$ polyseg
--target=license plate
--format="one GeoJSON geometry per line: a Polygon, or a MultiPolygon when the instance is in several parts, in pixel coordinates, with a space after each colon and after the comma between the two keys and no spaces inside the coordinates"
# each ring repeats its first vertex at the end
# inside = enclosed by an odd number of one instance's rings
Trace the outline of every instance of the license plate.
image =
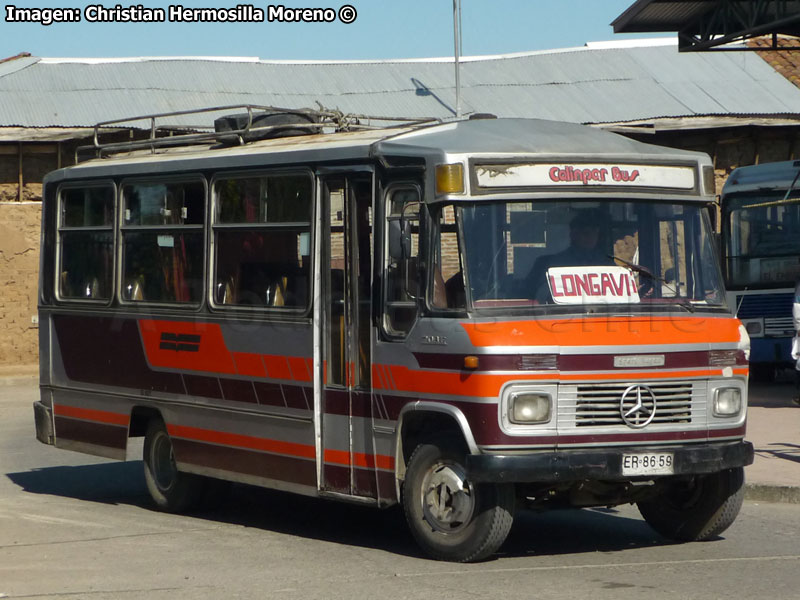
{"type": "Polygon", "coordinates": [[[639,475],[662,475],[674,473],[674,458],[672,453],[639,453],[635,454],[623,454],[622,459],[622,475],[630,476],[639,475]]]}

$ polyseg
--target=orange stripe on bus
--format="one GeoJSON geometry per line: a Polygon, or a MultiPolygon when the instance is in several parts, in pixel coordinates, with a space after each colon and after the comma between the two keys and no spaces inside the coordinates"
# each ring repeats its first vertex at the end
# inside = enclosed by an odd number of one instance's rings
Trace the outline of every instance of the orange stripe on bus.
{"type": "MultiPolygon", "coordinates": [[[[503,386],[510,381],[598,381],[626,381],[634,379],[655,380],[667,378],[675,378],[723,376],[723,369],[673,370],[662,370],[647,372],[624,371],[609,373],[568,373],[560,372],[499,374],[429,371],[415,370],[402,366],[387,366],[396,384],[395,389],[407,392],[438,394],[454,396],[497,397],[503,386]]],[[[740,368],[732,370],[734,374],[746,376],[749,370],[740,368]]]]}
{"type": "Polygon", "coordinates": [[[641,318],[619,317],[552,320],[508,321],[460,323],[475,347],[502,346],[620,346],[633,345],[734,343],[739,341],[739,320],[730,318],[684,317],[653,317],[641,318]]]}
{"type": "Polygon", "coordinates": [[[394,457],[383,455],[376,455],[361,453],[353,453],[353,459],[351,462],[351,455],[348,451],[325,449],[324,454],[324,462],[327,463],[349,466],[355,465],[356,467],[369,468],[377,468],[385,470],[394,470],[394,457]]]}
{"type": "Polygon", "coordinates": [[[291,375],[290,379],[297,381],[312,381],[311,375],[307,367],[306,359],[302,357],[287,357],[291,375]]]}
{"type": "Polygon", "coordinates": [[[260,354],[234,352],[233,356],[236,366],[238,374],[245,376],[260,377],[262,378],[266,377],[266,371],[260,354]]]}
{"type": "Polygon", "coordinates": [[[278,355],[263,355],[263,359],[266,369],[268,377],[274,379],[292,380],[292,374],[286,356],[278,355]]]}
{"type": "Polygon", "coordinates": [[[233,358],[225,343],[220,325],[200,322],[166,321],[143,319],[138,322],[148,360],[153,367],[230,374],[236,374],[236,369],[233,358]],[[184,346],[192,346],[191,350],[180,350],[180,342],[172,342],[173,336],[197,336],[200,340],[195,344],[184,344],[184,346]]]}
{"type": "Polygon", "coordinates": [[[314,445],[309,445],[257,437],[176,425],[167,425],[168,433],[172,436],[180,438],[234,447],[250,449],[303,458],[315,459],[316,454],[314,445]]]}
{"type": "Polygon", "coordinates": [[[109,424],[124,426],[128,427],[130,420],[129,415],[97,410],[62,405],[57,403],[54,407],[54,415],[109,424]]]}

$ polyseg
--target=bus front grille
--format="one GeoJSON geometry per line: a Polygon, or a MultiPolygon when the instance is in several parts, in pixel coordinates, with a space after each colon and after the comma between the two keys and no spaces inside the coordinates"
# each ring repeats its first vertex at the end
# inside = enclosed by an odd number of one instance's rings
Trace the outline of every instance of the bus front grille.
{"type": "MultiPolygon", "coordinates": [[[[620,384],[586,384],[578,385],[575,409],[575,426],[580,427],[616,427],[624,424],[620,408],[622,396],[634,383],[622,383],[620,384]]],[[[653,392],[656,399],[656,409],[652,424],[683,424],[692,422],[692,382],[664,382],[645,385],[653,392]]],[[[634,400],[636,390],[632,390],[627,400],[634,400]]],[[[645,391],[645,401],[648,399],[645,391]]]]}

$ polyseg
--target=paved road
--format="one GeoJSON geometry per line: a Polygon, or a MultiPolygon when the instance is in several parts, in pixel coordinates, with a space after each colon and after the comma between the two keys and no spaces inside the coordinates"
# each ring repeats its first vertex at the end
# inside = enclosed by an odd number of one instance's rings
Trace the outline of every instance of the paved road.
{"type": "Polygon", "coordinates": [[[747,503],[737,523],[718,541],[683,545],[670,544],[653,533],[633,508],[521,514],[502,553],[492,560],[477,565],[454,565],[421,558],[397,510],[378,511],[237,486],[228,502],[217,511],[186,516],[167,515],[151,510],[141,479],[141,462],[117,463],[47,447],[34,440],[30,405],[37,395],[34,385],[0,387],[0,594],[12,598],[104,599],[307,598],[440,598],[568,599],[747,598],[769,595],[770,600],[800,598],[800,505],[747,503]]]}

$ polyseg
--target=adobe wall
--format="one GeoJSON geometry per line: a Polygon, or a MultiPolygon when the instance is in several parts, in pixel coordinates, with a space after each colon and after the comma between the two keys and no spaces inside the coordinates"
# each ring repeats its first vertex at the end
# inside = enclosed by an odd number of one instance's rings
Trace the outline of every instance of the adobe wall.
{"type": "Polygon", "coordinates": [[[41,202],[0,202],[0,366],[21,365],[30,365],[38,362],[38,325],[32,322],[32,317],[37,316],[37,295],[41,202]]]}

